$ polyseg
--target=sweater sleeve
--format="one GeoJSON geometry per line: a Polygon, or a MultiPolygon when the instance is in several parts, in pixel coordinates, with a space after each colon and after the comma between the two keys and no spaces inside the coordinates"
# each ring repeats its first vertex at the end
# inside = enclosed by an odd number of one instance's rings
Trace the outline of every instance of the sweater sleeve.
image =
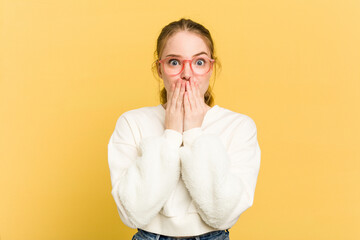
{"type": "Polygon", "coordinates": [[[135,144],[131,127],[127,119],[122,115],[118,120],[114,131],[108,144],[108,162],[110,170],[112,189],[111,193],[115,201],[119,215],[124,224],[131,228],[140,228],[146,226],[161,209],[175,187],[180,177],[180,169],[179,148],[182,142],[182,134],[174,130],[166,129],[161,136],[143,138],[139,143],[139,149],[135,144]]]}
{"type": "Polygon", "coordinates": [[[203,133],[202,128],[195,128],[188,130],[183,133],[184,146],[180,148],[181,170],[183,180],[193,199],[196,208],[199,214],[206,224],[217,229],[226,229],[232,227],[244,211],[252,206],[254,197],[256,183],[260,165],[260,157],[261,153],[257,139],[257,130],[254,121],[248,116],[237,128],[234,132],[228,148],[226,149],[220,138],[216,135],[203,133]]]}

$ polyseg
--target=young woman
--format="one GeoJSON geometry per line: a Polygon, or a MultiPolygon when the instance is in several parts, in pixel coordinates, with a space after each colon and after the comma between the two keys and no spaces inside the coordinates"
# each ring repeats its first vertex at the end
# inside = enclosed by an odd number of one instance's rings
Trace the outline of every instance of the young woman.
{"type": "Polygon", "coordinates": [[[257,129],[255,123],[249,116],[214,105],[214,101],[209,83],[210,78],[218,63],[214,51],[214,45],[209,31],[200,24],[188,19],[181,19],[164,26],[157,40],[156,59],[153,66],[165,86],[160,94],[161,104],[127,111],[119,117],[108,145],[108,157],[112,186],[112,192],[120,218],[126,226],[139,230],[132,238],[139,240],[150,239],[195,239],[200,240],[229,239],[229,229],[233,226],[244,211],[252,206],[260,163],[261,153],[257,139],[257,129]]]}

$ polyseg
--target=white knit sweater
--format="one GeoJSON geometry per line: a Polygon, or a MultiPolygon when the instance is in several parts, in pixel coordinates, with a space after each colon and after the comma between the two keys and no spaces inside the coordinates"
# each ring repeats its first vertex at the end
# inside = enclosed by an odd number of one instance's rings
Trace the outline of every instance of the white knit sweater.
{"type": "Polygon", "coordinates": [[[260,166],[261,151],[257,139],[257,129],[255,123],[249,116],[231,111],[216,105],[206,112],[201,128],[189,129],[182,134],[174,130],[168,129],[164,130],[165,110],[160,103],[158,106],[145,107],[125,112],[118,119],[113,133],[108,144],[108,161],[111,175],[112,191],[119,215],[124,224],[131,228],[140,228],[154,233],[171,236],[191,236],[203,234],[210,231],[227,229],[233,226],[244,211],[253,205],[255,189],[260,166]]]}

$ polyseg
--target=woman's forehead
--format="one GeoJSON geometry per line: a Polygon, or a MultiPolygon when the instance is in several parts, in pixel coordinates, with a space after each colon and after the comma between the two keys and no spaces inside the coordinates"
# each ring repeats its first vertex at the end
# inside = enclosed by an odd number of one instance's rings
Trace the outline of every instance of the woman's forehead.
{"type": "Polygon", "coordinates": [[[186,31],[182,31],[177,33],[176,33],[168,39],[166,43],[165,44],[162,56],[165,56],[170,54],[177,55],[184,57],[191,57],[198,53],[203,52],[207,53],[210,57],[210,53],[208,47],[202,37],[201,37],[197,34],[186,31]]]}

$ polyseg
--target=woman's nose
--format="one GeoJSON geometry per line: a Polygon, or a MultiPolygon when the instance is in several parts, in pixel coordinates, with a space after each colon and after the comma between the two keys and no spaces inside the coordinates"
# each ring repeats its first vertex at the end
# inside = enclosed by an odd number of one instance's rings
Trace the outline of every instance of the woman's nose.
{"type": "Polygon", "coordinates": [[[192,71],[190,66],[191,62],[184,62],[184,68],[181,74],[181,78],[185,79],[189,79],[191,77],[192,71]]]}

